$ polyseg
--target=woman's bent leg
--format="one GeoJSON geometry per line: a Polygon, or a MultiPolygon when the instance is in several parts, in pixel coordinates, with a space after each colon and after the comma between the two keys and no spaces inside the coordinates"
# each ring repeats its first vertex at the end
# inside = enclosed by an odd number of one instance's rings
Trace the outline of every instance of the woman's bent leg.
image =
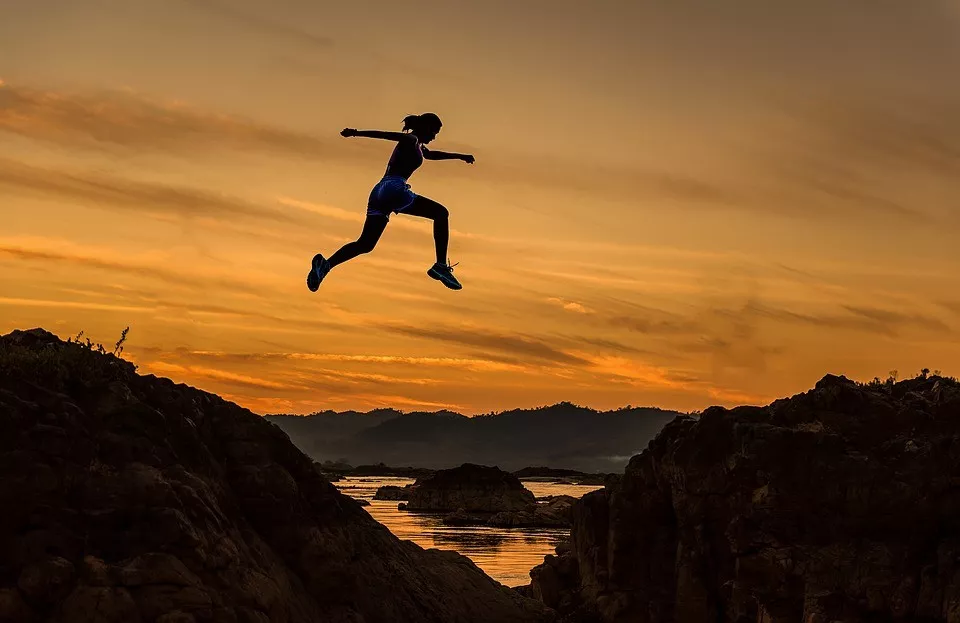
{"type": "Polygon", "coordinates": [[[449,211],[442,205],[435,201],[418,195],[410,206],[401,213],[432,219],[437,260],[437,264],[446,265],[449,236],[449,211]]]}

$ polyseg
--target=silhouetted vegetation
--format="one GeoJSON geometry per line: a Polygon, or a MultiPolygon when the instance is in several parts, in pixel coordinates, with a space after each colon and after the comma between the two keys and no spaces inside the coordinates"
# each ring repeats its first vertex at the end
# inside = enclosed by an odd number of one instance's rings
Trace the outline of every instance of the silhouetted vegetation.
{"type": "Polygon", "coordinates": [[[943,376],[941,370],[937,369],[932,371],[928,368],[923,368],[911,379],[906,379],[899,381],[899,375],[897,370],[891,370],[885,379],[881,379],[877,377],[867,382],[859,382],[858,386],[874,389],[879,389],[892,390],[899,382],[918,381],[940,381],[949,382],[955,384],[960,383],[956,377],[948,376],[943,376]]]}
{"type": "Polygon", "coordinates": [[[5,338],[0,347],[0,375],[28,383],[41,384],[61,391],[81,387],[91,387],[122,379],[136,371],[136,366],[120,357],[129,331],[128,327],[122,331],[120,338],[112,351],[85,336],[83,331],[64,341],[51,341],[44,337],[52,335],[41,329],[26,331],[15,331],[5,338]],[[37,342],[45,342],[41,348],[36,347],[37,342]]]}

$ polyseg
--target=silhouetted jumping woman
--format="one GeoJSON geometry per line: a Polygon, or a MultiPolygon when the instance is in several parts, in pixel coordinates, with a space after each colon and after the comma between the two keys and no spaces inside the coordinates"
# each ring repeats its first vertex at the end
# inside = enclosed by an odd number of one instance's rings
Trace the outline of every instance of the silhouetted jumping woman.
{"type": "Polygon", "coordinates": [[[426,144],[434,139],[442,127],[439,117],[433,113],[407,116],[404,120],[403,132],[345,129],[340,134],[345,137],[364,137],[390,140],[398,142],[389,160],[384,176],[375,186],[369,196],[365,223],[358,239],[346,244],[327,260],[321,253],[313,257],[311,269],[307,276],[307,285],[310,291],[317,291],[321,282],[333,267],[374,249],[388,222],[391,212],[407,214],[432,219],[436,249],[436,263],[426,272],[429,276],[440,281],[450,289],[458,290],[463,287],[454,276],[446,256],[449,236],[448,211],[444,206],[430,199],[413,193],[407,180],[425,160],[442,160],[459,159],[473,165],[475,158],[471,155],[428,150],[426,144]]]}

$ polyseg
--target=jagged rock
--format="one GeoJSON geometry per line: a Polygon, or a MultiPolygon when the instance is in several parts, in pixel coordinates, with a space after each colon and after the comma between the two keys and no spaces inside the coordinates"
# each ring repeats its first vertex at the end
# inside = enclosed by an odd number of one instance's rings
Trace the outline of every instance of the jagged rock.
{"type": "Polygon", "coordinates": [[[38,605],[42,605],[52,601],[58,601],[64,598],[71,590],[75,576],[75,566],[67,560],[59,557],[50,557],[25,566],[19,575],[18,586],[24,597],[31,602],[38,605]]]}
{"type": "Polygon", "coordinates": [[[522,481],[537,481],[554,482],[565,485],[577,484],[582,485],[602,485],[609,474],[599,473],[586,473],[569,469],[561,469],[545,467],[528,467],[512,472],[522,481]]]}
{"type": "Polygon", "coordinates": [[[841,377],[825,376],[812,391],[763,407],[709,408],[699,418],[677,417],[641,454],[632,458],[622,478],[574,504],[571,552],[549,558],[531,572],[532,582],[525,594],[534,595],[573,622],[599,615],[606,622],[684,623],[689,622],[741,623],[754,622],[852,623],[866,621],[960,621],[960,395],[958,382],[934,377],[865,386],[841,377]]]}
{"type": "Polygon", "coordinates": [[[157,553],[152,553],[139,556],[126,563],[119,571],[118,578],[120,584],[127,587],[137,587],[147,585],[169,585],[182,587],[197,586],[202,585],[201,580],[195,575],[177,558],[169,554],[157,553]]]}
{"type": "Polygon", "coordinates": [[[550,616],[544,607],[494,582],[467,559],[455,553],[426,550],[395,537],[350,498],[340,493],[275,425],[223,399],[158,377],[137,375],[131,364],[35,330],[0,337],[0,556],[0,621],[67,623],[206,623],[328,622],[335,623],[538,621],[550,616]]]}
{"type": "Polygon", "coordinates": [[[517,511],[525,509],[536,503],[534,495],[522,485],[516,477],[495,467],[466,464],[453,469],[438,471],[430,476],[417,480],[410,493],[407,510],[416,511],[453,511],[461,509],[467,512],[484,512],[517,511]]]}
{"type": "Polygon", "coordinates": [[[130,592],[123,588],[79,586],[63,602],[61,615],[63,623],[139,623],[142,619],[130,592]]]}
{"type": "Polygon", "coordinates": [[[15,588],[0,588],[0,623],[30,623],[37,620],[37,615],[24,600],[20,591],[15,588]]]}
{"type": "Polygon", "coordinates": [[[414,485],[397,486],[393,485],[386,485],[378,488],[373,497],[374,500],[399,501],[405,501],[409,499],[414,485]]]}
{"type": "Polygon", "coordinates": [[[576,502],[576,498],[566,495],[553,496],[524,510],[518,511],[508,511],[497,513],[488,519],[487,524],[494,527],[530,528],[537,527],[571,527],[572,505],[576,502]]]}

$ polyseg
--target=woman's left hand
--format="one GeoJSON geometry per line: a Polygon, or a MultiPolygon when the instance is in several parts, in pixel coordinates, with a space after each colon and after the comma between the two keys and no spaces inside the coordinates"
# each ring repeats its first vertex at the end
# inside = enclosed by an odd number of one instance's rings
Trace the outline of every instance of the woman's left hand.
{"type": "Polygon", "coordinates": [[[463,158],[464,161],[469,164],[473,164],[475,161],[475,159],[473,155],[465,155],[463,158]]]}

